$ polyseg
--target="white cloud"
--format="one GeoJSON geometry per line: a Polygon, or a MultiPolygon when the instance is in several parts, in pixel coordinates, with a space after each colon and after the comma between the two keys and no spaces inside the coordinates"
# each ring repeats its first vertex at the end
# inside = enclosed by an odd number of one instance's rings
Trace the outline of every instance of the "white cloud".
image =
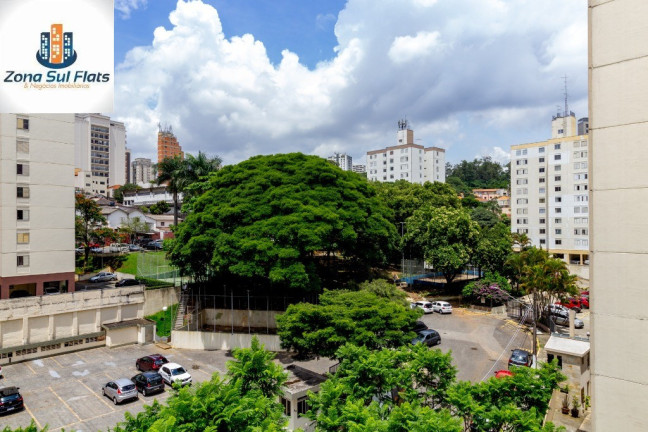
{"type": "MultiPolygon", "coordinates": [[[[547,129],[556,104],[562,103],[562,75],[569,75],[572,104],[585,108],[587,91],[586,0],[531,2],[527,0],[482,0],[400,1],[349,0],[334,25],[338,44],[335,58],[320,63],[313,69],[304,66],[295,53],[285,49],[278,65],[271,64],[262,41],[249,34],[238,37],[224,35],[217,9],[200,1],[179,1],[169,18],[171,25],[156,28],[151,45],[132,49],[116,71],[116,116],[127,123],[129,144],[137,156],[155,156],[157,122],[171,123],[186,152],[204,151],[223,156],[226,163],[235,163],[252,155],[294,151],[324,155],[333,151],[345,151],[360,160],[368,150],[394,144],[397,119],[407,116],[424,145],[446,145],[448,160],[467,159],[480,152],[480,145],[502,142],[492,138],[502,131],[525,130],[530,117],[546,119],[547,129]],[[490,142],[475,139],[480,133],[489,134],[490,142]]],[[[142,4],[135,0],[126,4],[142,4]]]]}
{"type": "Polygon", "coordinates": [[[440,35],[438,31],[432,32],[418,32],[415,37],[409,36],[399,36],[395,38],[388,52],[389,57],[396,63],[401,63],[408,62],[414,59],[426,56],[436,48],[440,48],[440,43],[439,41],[440,35]]]}
{"type": "Polygon", "coordinates": [[[498,146],[493,147],[488,149],[482,149],[481,153],[475,156],[475,158],[488,157],[492,158],[492,160],[497,162],[503,165],[507,164],[510,160],[510,153],[498,146]]]}
{"type": "Polygon", "coordinates": [[[129,19],[131,11],[141,8],[145,7],[148,0],[115,0],[114,6],[116,10],[120,11],[122,15],[120,16],[124,19],[129,19]]]}

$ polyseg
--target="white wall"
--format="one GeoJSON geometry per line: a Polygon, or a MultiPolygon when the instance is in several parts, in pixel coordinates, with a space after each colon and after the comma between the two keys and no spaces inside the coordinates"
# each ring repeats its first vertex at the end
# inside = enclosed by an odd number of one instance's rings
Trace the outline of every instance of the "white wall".
{"type": "Polygon", "coordinates": [[[281,351],[279,336],[259,334],[255,335],[235,333],[235,334],[216,332],[178,331],[173,330],[171,338],[171,343],[174,348],[187,349],[210,350],[230,350],[233,348],[249,348],[251,345],[252,337],[256,336],[261,344],[265,345],[265,349],[271,351],[281,351]]]}

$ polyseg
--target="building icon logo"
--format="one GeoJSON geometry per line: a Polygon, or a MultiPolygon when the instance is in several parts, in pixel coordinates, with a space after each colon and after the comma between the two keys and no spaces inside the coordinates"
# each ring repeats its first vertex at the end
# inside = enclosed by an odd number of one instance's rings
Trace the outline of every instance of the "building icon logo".
{"type": "Polygon", "coordinates": [[[51,32],[42,32],[40,38],[40,48],[36,55],[37,61],[43,66],[53,69],[62,69],[70,66],[77,60],[77,54],[73,47],[73,32],[67,32],[63,33],[63,24],[51,24],[51,32]]]}

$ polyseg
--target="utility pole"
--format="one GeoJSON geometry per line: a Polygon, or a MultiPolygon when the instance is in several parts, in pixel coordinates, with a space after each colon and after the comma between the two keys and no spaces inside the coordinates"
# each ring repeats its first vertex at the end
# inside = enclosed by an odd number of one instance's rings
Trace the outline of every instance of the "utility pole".
{"type": "Polygon", "coordinates": [[[402,259],[402,263],[401,278],[404,277],[405,273],[404,272],[404,246],[403,242],[404,232],[404,226],[405,222],[399,222],[401,225],[401,241],[402,259]]]}

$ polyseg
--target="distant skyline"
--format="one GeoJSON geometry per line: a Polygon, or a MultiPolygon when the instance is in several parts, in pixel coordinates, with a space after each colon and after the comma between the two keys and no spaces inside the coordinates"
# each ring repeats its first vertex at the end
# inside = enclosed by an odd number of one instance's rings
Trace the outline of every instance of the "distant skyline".
{"type": "Polygon", "coordinates": [[[171,124],[184,152],[220,155],[226,164],[236,163],[253,155],[299,151],[326,157],[334,152],[346,152],[358,163],[365,163],[365,151],[395,145],[398,119],[407,118],[419,144],[444,147],[448,163],[487,155],[506,163],[511,145],[546,140],[550,135],[551,116],[563,108],[563,75],[568,77],[570,110],[579,118],[587,116],[587,1],[546,0],[542,2],[523,0],[330,0],[324,2],[296,0],[243,0],[179,1],[115,0],[115,111],[112,117],[125,122],[132,156],[156,159],[157,123],[171,124]]]}

